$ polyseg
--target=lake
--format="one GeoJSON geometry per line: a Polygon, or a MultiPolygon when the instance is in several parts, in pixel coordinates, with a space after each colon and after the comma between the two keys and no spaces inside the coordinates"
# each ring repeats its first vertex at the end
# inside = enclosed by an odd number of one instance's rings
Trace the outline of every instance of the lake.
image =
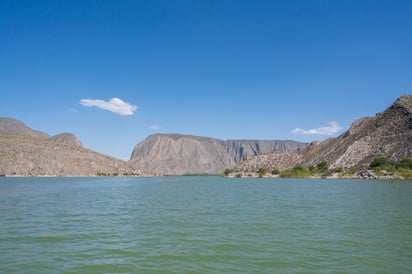
{"type": "Polygon", "coordinates": [[[202,177],[189,177],[150,177],[42,178],[0,178],[0,273],[9,273],[212,273],[361,272],[412,273],[412,181],[400,181],[309,179],[278,179],[202,177]]]}

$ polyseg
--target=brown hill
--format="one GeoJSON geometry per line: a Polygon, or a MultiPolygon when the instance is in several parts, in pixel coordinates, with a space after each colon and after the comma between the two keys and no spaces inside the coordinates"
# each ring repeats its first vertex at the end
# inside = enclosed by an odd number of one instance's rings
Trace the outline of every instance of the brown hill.
{"type": "Polygon", "coordinates": [[[22,122],[18,120],[10,118],[0,117],[0,133],[2,133],[18,135],[30,136],[42,138],[47,138],[50,136],[46,133],[41,131],[31,129],[31,128],[26,125],[22,122]]]}
{"type": "Polygon", "coordinates": [[[5,175],[38,176],[91,176],[102,175],[143,174],[139,169],[131,167],[127,162],[83,148],[77,145],[73,145],[55,141],[50,139],[46,139],[29,136],[25,136],[6,134],[0,134],[0,174],[5,175]]]}
{"type": "Polygon", "coordinates": [[[42,176],[87,176],[125,174],[149,174],[143,172],[135,166],[133,167],[124,161],[108,156],[83,148],[81,141],[74,134],[68,133],[63,133],[49,138],[47,133],[31,129],[22,122],[18,120],[9,118],[0,118],[0,175],[42,176]]]}
{"type": "Polygon", "coordinates": [[[305,167],[313,166],[322,161],[326,161],[330,167],[340,167],[347,169],[354,167],[360,168],[368,166],[375,157],[380,156],[384,156],[394,160],[398,160],[408,157],[412,157],[412,95],[404,95],[399,98],[386,110],[382,113],[378,113],[375,117],[368,117],[362,118],[354,122],[348,131],[336,138],[328,139],[322,142],[312,142],[307,148],[294,153],[277,153],[255,157],[234,167],[234,172],[255,173],[259,167],[264,167],[270,170],[275,169],[283,170],[291,168],[297,165],[301,165],[305,167]]]}
{"type": "Polygon", "coordinates": [[[63,133],[50,137],[50,139],[60,142],[72,145],[83,147],[82,143],[74,134],[70,133],[63,133]]]}

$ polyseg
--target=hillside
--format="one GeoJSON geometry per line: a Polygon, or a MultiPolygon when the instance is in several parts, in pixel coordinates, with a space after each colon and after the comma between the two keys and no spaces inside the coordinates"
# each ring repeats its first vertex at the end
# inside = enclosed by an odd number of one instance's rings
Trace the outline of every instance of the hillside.
{"type": "Polygon", "coordinates": [[[74,134],[70,133],[63,133],[50,137],[52,140],[68,144],[83,147],[82,143],[74,134]]]}
{"type": "Polygon", "coordinates": [[[0,175],[42,176],[87,176],[125,174],[142,174],[143,172],[135,166],[133,167],[124,161],[108,156],[83,148],[80,140],[74,135],[70,133],[63,133],[49,138],[47,133],[31,129],[22,122],[14,119],[6,118],[0,118],[0,175]]]}
{"type": "Polygon", "coordinates": [[[42,138],[47,138],[50,136],[46,133],[41,131],[31,129],[31,128],[26,125],[22,122],[18,120],[10,118],[0,117],[0,133],[9,134],[19,135],[24,136],[30,136],[42,138]]]}
{"type": "Polygon", "coordinates": [[[122,174],[126,173],[129,174],[134,173],[141,174],[140,170],[133,168],[125,162],[78,146],[30,136],[24,136],[5,134],[0,134],[0,174],[7,175],[38,176],[88,176],[122,174]]]}
{"type": "Polygon", "coordinates": [[[282,152],[305,148],[308,144],[291,141],[283,141],[269,140],[265,141],[257,140],[230,140],[226,141],[212,138],[177,134],[156,134],[148,137],[143,141],[136,145],[131,156],[130,163],[135,164],[146,170],[151,170],[157,174],[164,175],[201,174],[214,174],[221,173],[226,167],[231,166],[255,156],[276,151],[282,152]]]}
{"type": "Polygon", "coordinates": [[[412,157],[412,95],[404,95],[399,98],[387,109],[383,113],[379,113],[375,116],[362,118],[356,121],[351,125],[350,129],[336,138],[331,138],[321,142],[313,142],[305,149],[292,153],[276,153],[255,157],[236,166],[233,170],[236,172],[245,174],[252,173],[256,173],[259,167],[264,167],[269,170],[276,169],[282,170],[289,169],[297,165],[306,167],[314,166],[323,161],[327,162],[330,167],[341,167],[344,169],[367,167],[375,157],[384,156],[390,159],[397,161],[403,158],[412,157]]]}

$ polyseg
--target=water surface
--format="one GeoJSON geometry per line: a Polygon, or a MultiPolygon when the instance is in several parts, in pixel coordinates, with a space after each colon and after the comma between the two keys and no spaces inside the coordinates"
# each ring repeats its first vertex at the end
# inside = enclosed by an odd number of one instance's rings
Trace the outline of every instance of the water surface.
{"type": "Polygon", "coordinates": [[[386,181],[299,179],[228,179],[217,177],[164,177],[146,178],[138,177],[120,178],[0,178],[0,273],[39,273],[220,273],[224,272],[241,273],[318,272],[366,272],[412,273],[412,181],[386,181]]]}

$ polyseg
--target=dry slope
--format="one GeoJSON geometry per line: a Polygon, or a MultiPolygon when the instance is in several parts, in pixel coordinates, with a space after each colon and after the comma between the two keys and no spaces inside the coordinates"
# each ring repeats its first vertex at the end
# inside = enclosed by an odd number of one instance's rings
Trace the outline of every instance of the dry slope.
{"type": "Polygon", "coordinates": [[[307,148],[294,153],[273,154],[254,157],[254,158],[238,165],[234,168],[235,172],[251,173],[256,172],[259,167],[265,167],[270,170],[275,169],[285,170],[291,168],[296,165],[301,165],[305,167],[313,166],[322,161],[326,161],[331,167],[341,167],[347,169],[354,167],[363,167],[368,166],[373,159],[378,156],[385,156],[394,160],[398,160],[408,157],[412,157],[412,95],[405,95],[400,97],[386,110],[382,113],[378,113],[375,117],[368,117],[362,118],[354,122],[349,130],[336,138],[328,139],[322,142],[313,142],[307,148]]]}
{"type": "Polygon", "coordinates": [[[70,133],[63,133],[49,138],[47,133],[31,129],[22,122],[11,118],[0,118],[0,175],[44,176],[93,176],[101,174],[143,174],[139,168],[130,166],[127,162],[83,148],[80,140],[74,135],[70,133]]]}
{"type": "Polygon", "coordinates": [[[25,136],[5,134],[0,134],[0,174],[7,175],[36,176],[95,176],[99,174],[107,174],[142,173],[139,169],[133,168],[125,162],[81,147],[77,145],[71,145],[49,139],[45,139],[29,136],[25,136]]]}

